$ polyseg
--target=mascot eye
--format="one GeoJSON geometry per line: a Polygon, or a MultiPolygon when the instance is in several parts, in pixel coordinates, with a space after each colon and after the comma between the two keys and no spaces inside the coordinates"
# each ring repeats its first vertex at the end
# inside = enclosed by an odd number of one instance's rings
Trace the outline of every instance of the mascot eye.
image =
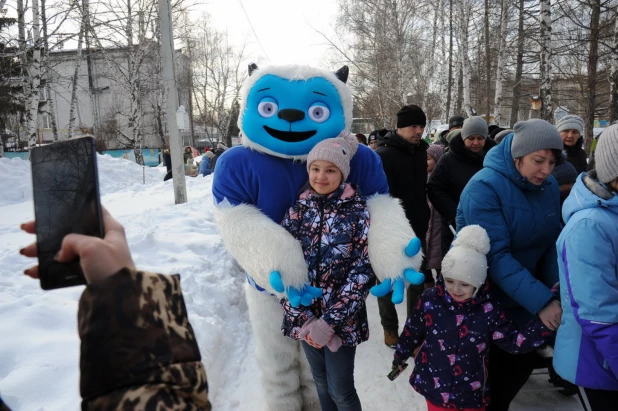
{"type": "Polygon", "coordinates": [[[322,105],[314,105],[310,107],[308,112],[310,119],[316,122],[321,123],[325,121],[329,118],[330,114],[330,112],[328,108],[322,105]]]}
{"type": "Polygon", "coordinates": [[[277,114],[278,110],[278,106],[276,102],[269,98],[270,99],[265,99],[261,101],[258,105],[258,112],[261,116],[265,118],[269,118],[277,114]]]}

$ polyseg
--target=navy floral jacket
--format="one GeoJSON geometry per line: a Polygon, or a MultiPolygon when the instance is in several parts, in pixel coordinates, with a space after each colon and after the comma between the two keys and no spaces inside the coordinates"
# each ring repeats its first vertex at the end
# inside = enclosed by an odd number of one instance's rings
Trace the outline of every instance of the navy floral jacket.
{"type": "Polygon", "coordinates": [[[487,281],[472,299],[462,303],[455,302],[445,290],[443,282],[439,281],[436,287],[426,290],[420,298],[413,313],[408,319],[397,345],[393,366],[397,366],[407,360],[415,349],[422,345],[415,359],[415,368],[410,377],[410,385],[433,404],[446,408],[480,408],[489,405],[489,388],[487,384],[487,369],[488,353],[492,343],[512,354],[529,352],[542,345],[553,334],[539,319],[531,321],[522,332],[518,331],[513,323],[507,319],[497,303],[491,300],[487,281]]]}
{"type": "Polygon", "coordinates": [[[355,346],[369,338],[368,322],[365,302],[371,287],[375,284],[376,278],[369,261],[367,243],[367,238],[369,227],[369,215],[365,200],[355,186],[343,184],[333,193],[327,196],[320,196],[310,189],[302,193],[298,201],[285,215],[282,226],[300,241],[308,269],[308,278],[311,285],[323,289],[322,297],[314,300],[310,307],[302,306],[294,309],[285,298],[280,301],[284,311],[282,334],[300,340],[299,334],[302,327],[311,317],[322,318],[342,340],[342,346],[355,346]]]}

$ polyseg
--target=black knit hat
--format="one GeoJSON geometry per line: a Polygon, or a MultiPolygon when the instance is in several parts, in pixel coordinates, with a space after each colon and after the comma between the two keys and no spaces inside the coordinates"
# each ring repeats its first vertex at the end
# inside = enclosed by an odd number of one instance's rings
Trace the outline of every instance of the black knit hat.
{"type": "Polygon", "coordinates": [[[454,127],[462,127],[464,122],[464,117],[460,116],[453,116],[449,118],[449,129],[451,129],[454,127]]]}
{"type": "Polygon", "coordinates": [[[426,116],[422,109],[415,105],[406,105],[401,108],[397,113],[397,128],[404,128],[410,126],[417,125],[422,127],[426,127],[426,116]]]}

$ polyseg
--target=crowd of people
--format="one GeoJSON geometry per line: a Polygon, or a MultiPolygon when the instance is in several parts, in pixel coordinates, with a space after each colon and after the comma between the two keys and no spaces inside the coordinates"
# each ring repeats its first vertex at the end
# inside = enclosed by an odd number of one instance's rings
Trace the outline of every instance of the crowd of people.
{"type": "Polygon", "coordinates": [[[571,393],[582,387],[592,410],[611,410],[618,398],[618,242],[616,238],[618,215],[618,125],[610,126],[598,139],[594,163],[590,162],[583,147],[584,120],[576,115],[564,116],[554,125],[538,118],[519,122],[510,130],[490,125],[481,117],[451,116],[447,127],[430,146],[421,137],[427,120],[419,106],[408,105],[397,112],[397,130],[374,130],[368,138],[382,161],[392,196],[400,199],[415,233],[424,238],[426,288],[431,288],[419,297],[422,290],[415,286],[407,287],[407,324],[399,337],[397,318],[388,298],[379,301],[385,345],[397,348],[393,367],[399,367],[414,351],[416,368],[410,380],[413,387],[427,398],[430,410],[438,408],[506,410],[540,361],[534,348],[542,345],[555,346],[555,357],[548,367],[555,383],[571,393]],[[500,310],[502,321],[512,321],[520,339],[529,343],[507,350],[509,333],[501,332],[498,340],[490,332],[496,321],[474,321],[466,326],[466,332],[482,325],[475,338],[487,344],[488,354],[466,350],[464,341],[449,366],[461,374],[459,358],[475,358],[476,365],[466,361],[467,366],[482,367],[488,378],[481,391],[491,388],[491,397],[473,396],[474,386],[461,393],[456,378],[448,385],[439,374],[446,367],[438,352],[448,350],[446,340],[461,334],[461,320],[447,321],[448,315],[462,311],[463,321],[473,317],[474,306],[491,300],[500,310]],[[455,256],[470,262],[479,250],[465,246],[464,234],[468,227],[481,227],[475,238],[488,236],[487,259],[475,268],[482,281],[473,275],[462,277],[467,269],[455,256]],[[448,285],[460,281],[475,290],[463,304],[448,285]],[[439,321],[427,320],[446,307],[439,321]],[[532,330],[543,331],[535,340],[527,336],[532,330]]]}
{"type": "MultiPolygon", "coordinates": [[[[213,150],[209,147],[204,148],[203,155],[198,157],[194,156],[193,150],[191,146],[185,146],[183,153],[183,162],[185,166],[185,175],[193,177],[200,175],[205,177],[213,173],[216,165],[217,160],[224,151],[228,149],[226,145],[220,142],[219,142],[213,150]]],[[[166,168],[167,172],[162,181],[166,181],[172,178],[172,161],[169,146],[167,146],[163,149],[162,156],[162,162],[166,168]]]]}
{"type": "MultiPolygon", "coordinates": [[[[583,119],[570,114],[554,124],[538,119],[520,121],[509,130],[489,126],[483,118],[454,116],[433,145],[422,139],[427,122],[423,109],[410,104],[399,109],[395,130],[376,130],[368,136],[342,136],[321,141],[311,149],[306,162],[308,183],[280,224],[300,242],[308,269],[307,283],[321,291],[317,299],[283,297],[280,301],[283,313],[282,334],[302,342],[323,410],[361,410],[361,402],[354,386],[354,364],[357,345],[369,339],[366,300],[376,280],[366,251],[371,220],[365,198],[357,185],[346,182],[358,143],[370,146],[381,160],[391,196],[400,200],[411,227],[420,240],[425,257],[421,270],[425,284],[407,286],[405,326],[400,334],[398,316],[390,294],[377,300],[386,345],[395,349],[391,370],[402,373],[409,357],[415,357],[410,383],[427,401],[428,410],[506,411],[538,363],[537,349],[546,345],[554,346],[553,368],[562,379],[579,387],[592,411],[614,410],[618,396],[618,124],[607,128],[597,142],[593,170],[583,149],[583,119]]],[[[57,258],[68,261],[77,255],[90,283],[80,303],[80,335],[82,339],[82,394],[85,409],[122,408],[135,398],[151,401],[173,401],[174,408],[210,409],[206,377],[176,277],[136,271],[121,226],[105,212],[105,239],[68,235],[57,258]],[[139,302],[147,285],[160,284],[161,291],[149,307],[173,311],[174,328],[153,320],[153,314],[127,302],[124,306],[134,319],[120,330],[96,326],[100,323],[120,325],[107,317],[122,314],[109,305],[117,288],[131,289],[129,298],[139,302]],[[111,344],[101,351],[95,341],[107,337],[101,333],[124,333],[130,342],[140,341],[133,364],[118,365],[123,347],[111,344]],[[157,355],[147,363],[143,353],[157,344],[157,355]],[[154,378],[161,383],[156,386],[147,384],[154,378]],[[139,369],[140,380],[131,371],[139,369]]],[[[206,152],[198,169],[204,176],[214,171],[219,153],[206,152]]],[[[35,244],[20,251],[24,256],[36,256],[35,244]]],[[[33,234],[33,221],[21,227],[33,234]]],[[[169,153],[163,154],[171,177],[169,153]]],[[[35,267],[25,273],[37,277],[35,267]]]]}

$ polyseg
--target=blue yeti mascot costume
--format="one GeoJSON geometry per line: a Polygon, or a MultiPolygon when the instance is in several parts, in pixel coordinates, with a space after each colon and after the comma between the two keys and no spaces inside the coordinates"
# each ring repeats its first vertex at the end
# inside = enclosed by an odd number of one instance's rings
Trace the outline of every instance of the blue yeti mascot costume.
{"type": "MultiPolygon", "coordinates": [[[[322,291],[308,285],[308,271],[300,244],[280,225],[285,213],[295,202],[308,179],[305,161],[310,150],[322,140],[348,134],[352,123],[352,95],[346,84],[348,70],[345,66],[335,73],[308,66],[272,66],[261,69],[251,64],[243,90],[238,125],[242,134],[242,145],[228,149],[218,160],[213,183],[213,194],[218,205],[217,222],[226,248],[247,272],[246,296],[256,346],[255,355],[258,364],[267,410],[319,410],[319,404],[311,372],[299,342],[281,335],[283,315],[279,300],[285,296],[298,304],[309,305],[322,291]]],[[[421,264],[420,242],[415,236],[398,201],[388,196],[388,186],[379,156],[366,146],[360,144],[352,160],[348,182],[356,183],[364,195],[370,196],[368,203],[371,219],[368,241],[372,268],[382,283],[371,290],[378,297],[393,289],[393,302],[402,302],[406,280],[416,284],[423,282],[423,275],[417,272],[421,264]]]]}

